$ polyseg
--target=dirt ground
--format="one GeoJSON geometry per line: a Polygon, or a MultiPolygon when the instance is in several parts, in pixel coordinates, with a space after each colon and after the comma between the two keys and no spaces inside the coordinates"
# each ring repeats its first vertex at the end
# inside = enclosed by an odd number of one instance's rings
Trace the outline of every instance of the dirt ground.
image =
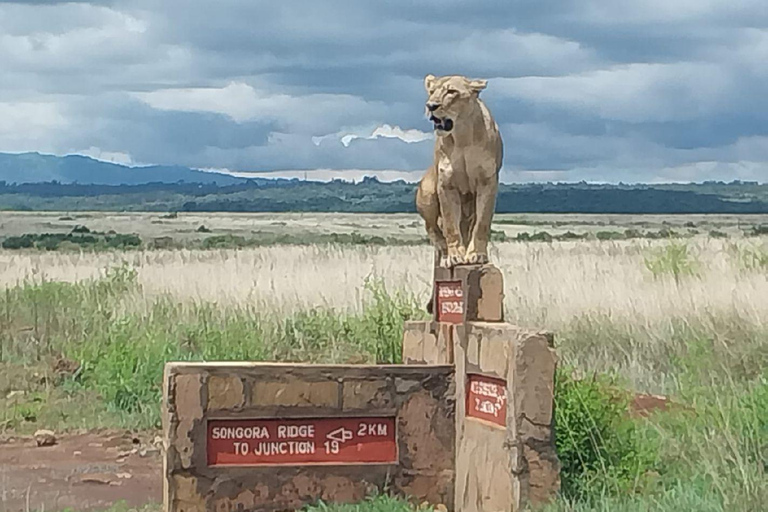
{"type": "Polygon", "coordinates": [[[0,439],[0,512],[30,511],[56,511],[69,508],[76,511],[104,510],[121,501],[132,507],[162,502],[162,463],[158,440],[115,431],[61,435],[54,446],[39,447],[31,436],[0,439]]]}

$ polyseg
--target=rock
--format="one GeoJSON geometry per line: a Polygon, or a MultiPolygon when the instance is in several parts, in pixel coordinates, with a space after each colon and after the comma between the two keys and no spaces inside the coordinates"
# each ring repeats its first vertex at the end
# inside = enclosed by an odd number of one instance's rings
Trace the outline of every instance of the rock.
{"type": "Polygon", "coordinates": [[[80,372],[80,364],[76,361],[60,356],[54,360],[52,369],[54,374],[62,378],[74,377],[80,372]]]}
{"type": "Polygon", "coordinates": [[[93,474],[87,474],[80,477],[79,481],[82,483],[88,483],[106,485],[110,485],[113,480],[112,476],[104,473],[95,473],[93,474]]]}
{"type": "Polygon", "coordinates": [[[446,505],[442,504],[437,504],[434,508],[435,511],[440,512],[448,512],[446,505]]]}
{"type": "Polygon", "coordinates": [[[128,479],[132,478],[132,474],[123,472],[124,473],[117,473],[116,476],[121,479],[128,479]]]}
{"type": "Polygon", "coordinates": [[[144,457],[156,455],[160,453],[160,452],[159,448],[142,448],[139,452],[139,457],[144,457]]]}
{"type": "Polygon", "coordinates": [[[53,431],[41,429],[35,432],[33,436],[36,442],[38,447],[51,446],[56,444],[57,440],[53,431]]]}

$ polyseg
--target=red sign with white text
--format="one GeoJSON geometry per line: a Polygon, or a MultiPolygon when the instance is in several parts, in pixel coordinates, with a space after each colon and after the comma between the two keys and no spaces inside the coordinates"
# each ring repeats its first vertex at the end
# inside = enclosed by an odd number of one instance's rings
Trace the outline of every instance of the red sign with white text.
{"type": "Polygon", "coordinates": [[[456,324],[460,324],[464,322],[464,293],[461,281],[436,281],[436,303],[437,321],[442,322],[456,324]]]}
{"type": "Polygon", "coordinates": [[[305,465],[322,464],[397,463],[398,457],[394,418],[365,417],[361,418],[277,419],[227,419],[209,420],[207,427],[207,460],[209,466],[305,465]]]}
{"type": "Polygon", "coordinates": [[[468,375],[467,389],[466,416],[472,417],[491,422],[502,427],[506,427],[507,406],[506,385],[506,381],[497,378],[489,377],[477,374],[468,375]]]}

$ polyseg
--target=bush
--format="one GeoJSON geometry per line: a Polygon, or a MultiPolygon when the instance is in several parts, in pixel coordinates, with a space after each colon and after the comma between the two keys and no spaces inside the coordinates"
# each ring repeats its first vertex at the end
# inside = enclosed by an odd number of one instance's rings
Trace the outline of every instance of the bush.
{"type": "Polygon", "coordinates": [[[532,236],[527,232],[523,232],[518,234],[515,238],[516,241],[535,241],[552,242],[553,238],[554,237],[545,231],[535,232],[532,236]]]}
{"type": "Polygon", "coordinates": [[[111,248],[119,248],[123,249],[129,247],[137,247],[141,245],[141,239],[138,235],[134,234],[116,234],[112,236],[105,237],[106,245],[111,248]]]}
{"type": "Polygon", "coordinates": [[[490,232],[490,241],[497,242],[503,242],[507,241],[508,238],[505,232],[497,230],[491,229],[490,232]]]}
{"type": "Polygon", "coordinates": [[[26,235],[20,236],[12,236],[5,239],[2,243],[2,247],[5,249],[15,249],[32,248],[34,245],[34,241],[30,236],[26,235]]]}
{"type": "Polygon", "coordinates": [[[76,225],[71,231],[71,233],[90,233],[91,231],[89,228],[83,225],[76,225]]]}
{"type": "Polygon", "coordinates": [[[708,235],[712,238],[728,238],[728,236],[726,233],[716,230],[710,230],[708,235]]]}
{"type": "Polygon", "coordinates": [[[244,237],[228,234],[226,235],[222,235],[212,236],[205,239],[202,244],[203,248],[208,249],[239,248],[246,247],[249,245],[244,237]]]}
{"type": "Polygon", "coordinates": [[[612,231],[598,231],[595,235],[597,239],[602,241],[605,240],[621,240],[625,238],[625,235],[620,232],[612,231]]]}
{"type": "Polygon", "coordinates": [[[571,377],[569,368],[558,369],[555,387],[555,419],[556,447],[561,466],[561,493],[569,499],[582,499],[591,495],[621,494],[634,490],[636,485],[648,471],[656,469],[658,445],[643,438],[635,422],[627,416],[628,401],[627,396],[616,391],[615,383],[605,377],[595,376],[589,379],[577,380],[571,377]]]}
{"type": "Polygon", "coordinates": [[[768,270],[768,250],[758,247],[740,247],[735,244],[731,244],[730,251],[735,258],[740,269],[746,271],[753,271],[768,270]]]}
{"type": "Polygon", "coordinates": [[[584,239],[588,236],[585,234],[579,234],[569,231],[566,232],[556,236],[555,238],[559,240],[579,240],[584,239]]]}
{"type": "Polygon", "coordinates": [[[654,278],[658,278],[665,275],[672,275],[678,284],[683,276],[688,276],[697,275],[700,264],[696,258],[689,250],[688,246],[684,243],[672,243],[660,249],[650,252],[652,253],[644,258],[644,262],[647,269],[653,274],[654,278]]]}

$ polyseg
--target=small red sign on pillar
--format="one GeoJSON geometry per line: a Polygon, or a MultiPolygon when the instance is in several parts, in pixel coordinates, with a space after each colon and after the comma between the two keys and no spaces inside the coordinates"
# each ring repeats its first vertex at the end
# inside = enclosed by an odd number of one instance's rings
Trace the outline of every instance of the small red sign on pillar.
{"type": "Polygon", "coordinates": [[[436,281],[435,285],[436,289],[435,293],[436,297],[436,317],[438,322],[442,322],[456,324],[460,324],[464,322],[465,303],[463,286],[461,281],[436,281]]]}
{"type": "Polygon", "coordinates": [[[506,428],[507,405],[506,381],[497,378],[476,374],[469,374],[468,377],[466,399],[466,416],[472,417],[487,421],[506,428]]]}
{"type": "Polygon", "coordinates": [[[398,457],[394,418],[365,417],[359,418],[279,419],[229,419],[209,420],[207,427],[207,460],[209,466],[239,466],[386,463],[397,463],[398,457]]]}

